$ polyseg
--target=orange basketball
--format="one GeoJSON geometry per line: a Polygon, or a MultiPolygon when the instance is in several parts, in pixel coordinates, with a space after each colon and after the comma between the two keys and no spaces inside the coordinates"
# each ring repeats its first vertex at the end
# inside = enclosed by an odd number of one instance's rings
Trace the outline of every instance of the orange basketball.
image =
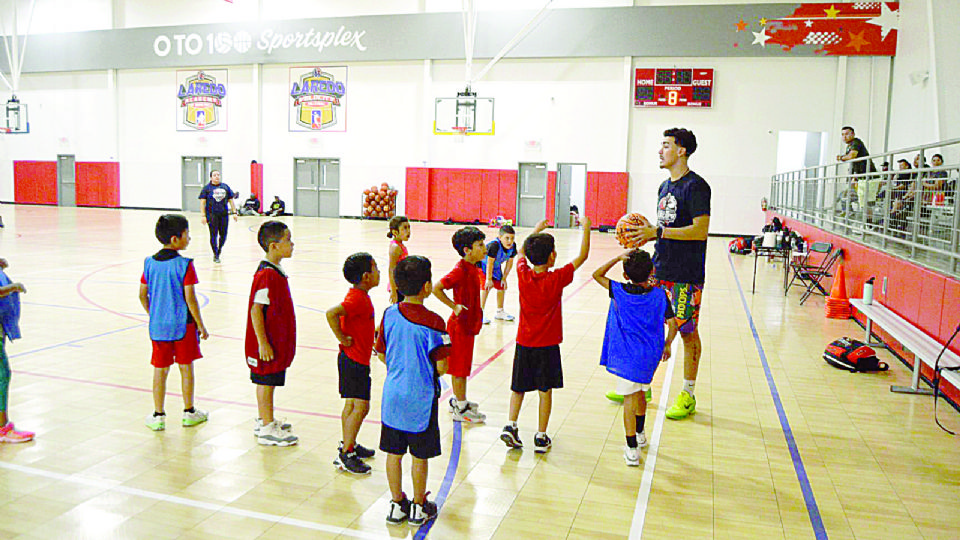
{"type": "Polygon", "coordinates": [[[382,182],[380,188],[381,186],[381,189],[385,190],[389,188],[389,186],[386,182],[382,182]]]}
{"type": "Polygon", "coordinates": [[[631,213],[621,217],[616,226],[616,240],[625,248],[638,248],[647,242],[629,239],[627,234],[643,227],[647,227],[651,225],[649,221],[642,214],[636,213],[631,213]]]}

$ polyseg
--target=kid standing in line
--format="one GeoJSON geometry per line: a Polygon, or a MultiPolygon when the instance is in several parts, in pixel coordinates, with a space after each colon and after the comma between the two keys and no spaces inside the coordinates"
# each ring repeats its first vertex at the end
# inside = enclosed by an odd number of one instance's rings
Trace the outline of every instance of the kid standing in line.
{"type": "Polygon", "coordinates": [[[19,294],[25,293],[25,287],[19,282],[13,283],[2,270],[8,267],[8,262],[0,257],[0,443],[23,443],[33,440],[35,434],[32,432],[16,430],[14,425],[7,415],[9,388],[11,377],[11,371],[8,358],[5,351],[5,343],[8,338],[11,340],[20,338],[19,321],[20,307],[19,294]]]}
{"type": "Polygon", "coordinates": [[[584,216],[580,254],[570,263],[556,270],[550,270],[555,264],[557,256],[553,235],[540,233],[549,225],[546,220],[539,223],[531,235],[526,238],[520,250],[520,259],[517,266],[520,313],[511,387],[509,422],[503,429],[501,438],[509,448],[522,448],[517,422],[525,393],[535,390],[539,392],[539,407],[538,430],[534,438],[535,453],[545,453],[553,443],[546,433],[552,406],[552,389],[564,387],[559,345],[562,341],[562,289],[571,283],[575,272],[588,258],[590,246],[590,219],[584,216]],[[529,266],[526,259],[534,266],[529,266]]]}
{"type": "Polygon", "coordinates": [[[354,474],[370,474],[371,467],[360,460],[374,457],[375,452],[356,442],[357,435],[364,419],[368,413],[371,390],[370,363],[375,337],[375,316],[374,307],[368,293],[380,283],[380,273],[373,258],[369,253],[361,252],[348,256],[343,267],[343,275],[352,285],[342,303],[332,306],[326,313],[328,324],[340,343],[338,356],[339,392],[345,402],[341,417],[342,421],[342,439],[337,458],[334,463],[339,469],[354,474]]]}
{"type": "Polygon", "coordinates": [[[644,429],[647,401],[645,397],[659,362],[669,360],[670,348],[678,329],[671,303],[664,290],[647,282],[654,267],[648,252],[637,249],[629,250],[607,262],[593,273],[593,279],[609,291],[610,302],[600,364],[617,377],[617,393],[624,396],[623,417],[626,439],[624,459],[628,466],[640,466],[639,448],[647,445],[644,429]],[[624,276],[629,283],[619,283],[604,276],[617,262],[622,262],[624,276]],[[669,325],[668,337],[664,341],[664,323],[669,325]]]}
{"type": "MultiPolygon", "coordinates": [[[[487,244],[486,249],[486,255],[481,262],[481,267],[485,275],[485,282],[483,291],[481,295],[481,309],[485,309],[485,305],[490,289],[497,289],[497,310],[495,318],[499,320],[512,321],[516,318],[504,311],[505,294],[507,287],[507,278],[513,266],[513,259],[517,254],[517,249],[515,245],[515,229],[510,225],[504,225],[499,229],[498,238],[487,244]]],[[[492,320],[484,314],[483,324],[489,324],[492,320]]]]}
{"type": "Polygon", "coordinates": [[[432,290],[430,261],[423,256],[410,256],[397,265],[395,280],[405,299],[400,303],[389,306],[383,313],[376,346],[379,358],[386,364],[387,372],[383,387],[380,449],[387,454],[387,475],[392,498],[386,520],[388,524],[399,524],[408,519],[411,524],[419,525],[435,517],[438,510],[435,503],[427,500],[426,484],[428,472],[428,460],[441,454],[437,401],[440,395],[439,376],[445,372],[450,343],[442,318],[422,305],[432,290]],[[408,450],[412,456],[413,501],[408,500],[402,489],[401,459],[408,450]]]}
{"type": "Polygon", "coordinates": [[[453,310],[447,324],[447,331],[451,340],[451,352],[448,362],[448,372],[451,376],[454,396],[450,398],[449,404],[454,421],[464,421],[474,423],[484,423],[486,416],[478,411],[478,405],[467,400],[466,393],[467,378],[471,373],[475,338],[482,326],[482,311],[480,307],[480,292],[483,276],[477,265],[485,255],[484,233],[474,226],[467,226],[456,231],[452,238],[453,246],[462,258],[451,271],[434,285],[434,295],[442,302],[453,310]],[[445,293],[445,289],[452,289],[454,297],[452,301],[445,293]]]}
{"type": "Polygon", "coordinates": [[[251,372],[250,377],[252,382],[257,385],[256,392],[259,416],[254,432],[260,445],[287,446],[297,444],[298,439],[290,430],[290,426],[274,418],[274,388],[285,385],[285,375],[294,358],[296,347],[296,319],[287,276],[280,264],[282,259],[291,257],[294,246],[289,228],[283,222],[271,220],[262,224],[258,233],[258,243],[266,253],[254,276],[248,303],[245,343],[246,360],[251,372]]]}
{"type": "Polygon", "coordinates": [[[404,216],[395,216],[389,220],[389,230],[387,237],[393,239],[389,247],[388,256],[388,292],[390,296],[390,303],[394,304],[402,301],[402,294],[398,293],[394,277],[395,268],[399,262],[408,256],[408,251],[404,243],[411,237],[411,226],[408,218],[404,216]]]}
{"type": "Polygon", "coordinates": [[[189,223],[183,215],[167,214],[159,217],[154,234],[164,247],[154,255],[145,259],[139,294],[140,302],[149,316],[149,334],[152,341],[153,391],[155,410],[144,422],[153,431],[164,431],[166,417],[164,407],[166,382],[170,366],[177,362],[180,371],[184,410],[182,421],[184,427],[194,426],[207,421],[208,412],[194,408],[194,378],[193,361],[202,357],[198,338],[207,339],[209,335],[203,323],[193,286],[198,282],[192,259],[183,258],[179,253],[190,244],[189,223]]]}

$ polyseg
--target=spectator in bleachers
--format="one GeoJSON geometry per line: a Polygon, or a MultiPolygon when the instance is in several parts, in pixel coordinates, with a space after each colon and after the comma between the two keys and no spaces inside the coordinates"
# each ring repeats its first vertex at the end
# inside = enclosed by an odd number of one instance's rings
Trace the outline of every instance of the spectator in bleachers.
{"type": "MultiPolygon", "coordinates": [[[[848,184],[848,188],[841,191],[837,199],[836,208],[841,211],[854,210],[858,208],[854,203],[868,204],[868,201],[859,201],[857,193],[858,189],[858,182],[866,180],[865,175],[869,167],[870,172],[877,172],[872,160],[854,161],[850,165],[849,174],[854,176],[848,184]],[[848,202],[852,208],[847,208],[848,202]]],[[[862,141],[855,136],[854,128],[845,125],[840,132],[843,140],[847,145],[844,154],[836,156],[838,161],[848,161],[868,156],[869,152],[862,141]]],[[[865,193],[876,194],[876,188],[871,190],[864,185],[865,193]]]]}
{"type": "MultiPolygon", "coordinates": [[[[906,224],[905,219],[912,209],[912,203],[914,191],[913,188],[915,173],[902,172],[896,176],[892,192],[890,218],[891,227],[896,229],[903,230],[906,224]]],[[[905,171],[912,169],[910,163],[905,159],[898,159],[898,170],[905,171]]]]}

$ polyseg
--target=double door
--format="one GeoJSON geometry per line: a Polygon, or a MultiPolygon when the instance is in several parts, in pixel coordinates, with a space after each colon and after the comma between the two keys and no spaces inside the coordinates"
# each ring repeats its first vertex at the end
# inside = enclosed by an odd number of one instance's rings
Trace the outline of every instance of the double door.
{"type": "Polygon", "coordinates": [[[340,165],[340,159],[304,158],[294,158],[294,177],[295,193],[294,210],[296,216],[340,218],[340,197],[339,193],[340,165]]]}
{"type": "MultiPolygon", "coordinates": [[[[202,189],[209,181],[211,172],[215,170],[222,171],[222,157],[197,157],[182,157],[182,210],[186,212],[200,212],[199,194],[202,189]]],[[[229,184],[226,179],[222,179],[225,183],[229,184]]]]}

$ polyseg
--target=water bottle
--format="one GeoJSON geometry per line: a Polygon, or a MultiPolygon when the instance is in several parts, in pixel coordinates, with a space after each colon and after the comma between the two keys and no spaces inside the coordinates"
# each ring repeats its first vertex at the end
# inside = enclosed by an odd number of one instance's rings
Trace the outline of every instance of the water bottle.
{"type": "Polygon", "coordinates": [[[863,296],[862,300],[865,305],[872,305],[873,295],[874,277],[870,277],[865,283],[863,287],[863,296]]]}

